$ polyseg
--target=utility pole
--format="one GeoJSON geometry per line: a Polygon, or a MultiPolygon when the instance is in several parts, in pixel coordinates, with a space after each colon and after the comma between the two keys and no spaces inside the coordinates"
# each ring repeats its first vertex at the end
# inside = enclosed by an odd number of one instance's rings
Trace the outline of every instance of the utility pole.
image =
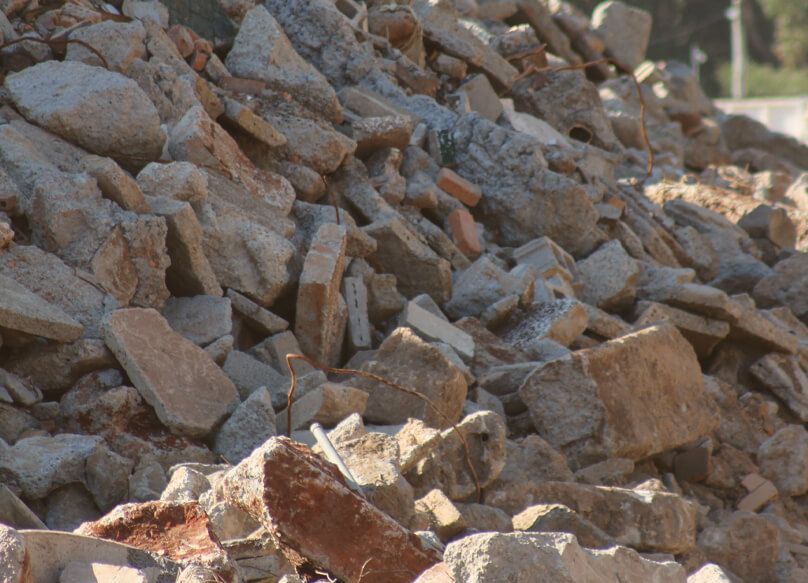
{"type": "Polygon", "coordinates": [[[746,48],[743,18],[743,0],[731,0],[731,6],[726,12],[726,17],[731,21],[731,43],[732,73],[732,97],[736,99],[743,98],[746,94],[746,48]]]}

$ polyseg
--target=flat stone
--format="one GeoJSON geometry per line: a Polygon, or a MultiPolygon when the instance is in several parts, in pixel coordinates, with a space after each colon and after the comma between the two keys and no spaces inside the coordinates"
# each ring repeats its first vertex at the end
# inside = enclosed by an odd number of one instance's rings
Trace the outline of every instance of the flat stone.
{"type": "Polygon", "coordinates": [[[95,178],[104,197],[114,201],[123,209],[138,212],[149,212],[149,207],[144,196],[136,181],[117,164],[113,159],[91,155],[84,158],[81,163],[81,169],[95,178]]]}
{"type": "Polygon", "coordinates": [[[47,529],[47,527],[38,516],[15,495],[5,484],[0,484],[0,523],[4,524],[16,529],[47,529]]]}
{"type": "Polygon", "coordinates": [[[619,1],[607,1],[598,5],[592,14],[592,27],[594,31],[602,40],[609,54],[626,70],[632,71],[645,60],[645,54],[651,34],[652,18],[650,12],[631,6],[619,1]]]}
{"type": "Polygon", "coordinates": [[[651,327],[547,363],[527,377],[519,391],[529,410],[540,435],[580,467],[610,457],[624,457],[636,460],[680,446],[705,436],[717,426],[718,419],[705,392],[700,365],[690,344],[669,323],[651,327]]]}
{"type": "Polygon", "coordinates": [[[599,528],[563,504],[543,504],[529,507],[517,515],[513,517],[513,531],[548,532],[564,532],[573,534],[583,547],[596,549],[607,548],[615,544],[614,539],[599,528]]]}
{"type": "Polygon", "coordinates": [[[412,581],[413,573],[420,573],[439,561],[437,554],[424,548],[419,539],[347,487],[335,467],[314,455],[305,447],[296,445],[284,438],[273,438],[224,476],[222,487],[227,499],[252,515],[272,534],[281,550],[295,566],[322,568],[344,580],[358,580],[363,568],[385,569],[384,579],[392,583],[412,581]]]}
{"type": "MultiPolygon", "coordinates": [[[[103,55],[110,70],[125,74],[133,62],[137,59],[147,60],[145,43],[146,33],[142,23],[135,21],[129,23],[109,21],[105,21],[81,27],[70,34],[72,39],[82,41],[91,46],[103,55]]],[[[80,61],[89,65],[102,66],[101,60],[92,52],[84,46],[77,43],[68,43],[65,60],[70,61],[80,61]]]]}
{"type": "MultiPolygon", "coordinates": [[[[474,341],[471,336],[450,323],[446,318],[437,316],[420,305],[417,298],[408,303],[406,308],[399,320],[400,325],[410,327],[427,340],[442,342],[448,344],[462,357],[470,359],[474,357],[474,341]]],[[[425,297],[431,300],[430,295],[425,297]]]]}
{"type": "Polygon", "coordinates": [[[362,366],[362,370],[376,375],[405,387],[419,391],[434,403],[439,412],[435,411],[420,399],[377,382],[362,378],[352,381],[354,386],[370,393],[364,417],[370,421],[385,424],[404,423],[410,417],[423,420],[428,426],[444,429],[459,419],[468,388],[462,372],[438,349],[422,340],[407,328],[397,328],[386,338],[377,351],[373,359],[362,366]]]}
{"type": "Polygon", "coordinates": [[[248,354],[234,349],[228,355],[222,368],[224,372],[234,384],[241,399],[246,400],[252,392],[261,387],[266,387],[271,394],[273,403],[276,408],[281,408],[286,402],[286,395],[289,385],[289,380],[278,372],[272,367],[260,361],[248,354]]]}
{"type": "Polygon", "coordinates": [[[803,422],[808,422],[808,372],[799,357],[775,353],[771,353],[753,363],[749,371],[763,386],[783,401],[790,410],[803,422]]]}
{"type": "Polygon", "coordinates": [[[62,342],[69,342],[78,339],[84,330],[83,326],[59,308],[43,299],[9,277],[0,275],[0,328],[22,332],[62,342]]]}
{"type": "Polygon", "coordinates": [[[552,340],[565,347],[569,346],[587,329],[588,315],[586,310],[582,304],[576,300],[563,299],[545,303],[535,304],[514,323],[501,332],[501,336],[505,342],[518,348],[533,357],[537,356],[535,348],[537,341],[546,340],[552,340]]]}
{"type": "Polygon", "coordinates": [[[204,346],[223,336],[230,334],[232,327],[232,316],[231,303],[229,299],[204,295],[199,296],[170,298],[163,309],[162,314],[166,319],[173,330],[197,345],[204,346]]]}
{"type": "Polygon", "coordinates": [[[288,322],[235,290],[228,289],[226,296],[231,301],[234,312],[247,320],[251,327],[255,328],[258,333],[264,335],[272,335],[286,330],[290,326],[288,322]]]}
{"type": "Polygon", "coordinates": [[[159,116],[154,106],[135,82],[117,73],[76,62],[47,61],[28,68],[7,78],[5,84],[15,104],[27,119],[94,153],[111,157],[125,165],[140,167],[159,158],[165,138],[160,126],[159,116]]]}
{"type": "Polygon", "coordinates": [[[348,348],[353,352],[372,348],[371,329],[368,312],[368,290],[362,278],[356,277],[344,277],[342,287],[342,293],[346,303],[348,312],[347,333],[348,348]]]}
{"type": "Polygon", "coordinates": [[[190,162],[179,161],[165,164],[157,163],[151,163],[145,166],[137,175],[137,183],[144,194],[148,196],[170,198],[191,203],[203,203],[208,197],[208,182],[206,174],[190,162]]]}
{"type": "Polygon", "coordinates": [[[173,432],[191,436],[205,436],[238,405],[238,394],[234,385],[204,351],[172,330],[165,319],[153,309],[135,309],[113,311],[104,322],[105,341],[115,355],[142,396],[154,409],[161,421],[173,432]]]}

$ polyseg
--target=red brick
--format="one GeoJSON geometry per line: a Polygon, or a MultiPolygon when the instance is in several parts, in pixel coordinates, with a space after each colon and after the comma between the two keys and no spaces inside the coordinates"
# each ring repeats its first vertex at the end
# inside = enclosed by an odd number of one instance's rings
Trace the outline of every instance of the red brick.
{"type": "Polygon", "coordinates": [[[480,188],[456,174],[455,172],[447,168],[442,168],[439,172],[436,181],[437,185],[443,190],[451,195],[455,198],[468,206],[473,207],[477,205],[482,195],[480,188]]]}
{"type": "Polygon", "coordinates": [[[448,221],[453,240],[458,249],[467,256],[472,258],[480,255],[482,250],[475,225],[474,219],[468,211],[461,209],[456,209],[449,214],[448,221]]]}
{"type": "Polygon", "coordinates": [[[350,489],[336,467],[312,453],[310,449],[283,437],[269,440],[238,465],[226,473],[219,487],[226,499],[254,517],[270,532],[280,549],[293,565],[310,574],[317,569],[326,570],[341,580],[368,583],[409,583],[441,559],[436,552],[424,546],[418,537],[350,489]]]}
{"type": "Polygon", "coordinates": [[[207,63],[209,55],[202,51],[198,50],[194,50],[190,60],[190,65],[195,71],[200,72],[204,69],[207,63]]]}

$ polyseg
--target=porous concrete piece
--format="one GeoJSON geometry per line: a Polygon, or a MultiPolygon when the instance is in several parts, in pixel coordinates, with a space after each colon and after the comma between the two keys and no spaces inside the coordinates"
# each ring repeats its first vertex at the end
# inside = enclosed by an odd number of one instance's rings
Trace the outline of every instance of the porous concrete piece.
{"type": "Polygon", "coordinates": [[[56,306],[46,301],[9,277],[0,275],[0,328],[21,332],[62,342],[70,342],[79,338],[84,330],[83,326],[56,306]]]}
{"type": "Polygon", "coordinates": [[[25,537],[12,528],[5,525],[0,525],[0,578],[9,583],[27,583],[31,581],[30,576],[30,565],[31,557],[25,543],[25,537]]]}
{"type": "Polygon", "coordinates": [[[691,344],[698,355],[702,357],[708,356],[712,351],[730,332],[730,325],[724,321],[712,319],[687,312],[667,305],[652,302],[640,301],[636,307],[637,317],[634,323],[635,328],[640,328],[652,324],[662,322],[671,322],[691,344]]]}
{"type": "Polygon", "coordinates": [[[404,220],[398,216],[390,216],[367,225],[363,230],[377,241],[379,247],[367,260],[379,273],[391,273],[396,276],[399,289],[406,297],[413,297],[421,293],[427,293],[439,304],[443,304],[450,298],[452,283],[450,263],[439,256],[417,236],[413,233],[404,220]]]}
{"type": "Polygon", "coordinates": [[[624,457],[636,460],[680,446],[705,436],[717,426],[718,418],[705,391],[700,365],[691,346],[671,324],[653,326],[545,364],[527,377],[519,391],[530,412],[537,430],[549,443],[566,454],[579,467],[610,457],[624,457]]]}
{"type": "Polygon", "coordinates": [[[645,54],[650,38],[652,26],[652,17],[650,13],[639,8],[628,5],[621,1],[609,0],[598,5],[592,13],[592,28],[603,42],[608,53],[627,71],[632,71],[645,60],[645,54]]]}
{"type": "Polygon", "coordinates": [[[368,289],[361,277],[344,277],[342,285],[342,293],[347,306],[348,313],[347,330],[347,339],[349,348],[353,352],[372,348],[371,329],[368,313],[368,289]]]}
{"type": "MultiPolygon", "coordinates": [[[[295,400],[292,409],[292,430],[307,428],[313,423],[319,423],[327,427],[332,427],[355,412],[360,415],[364,413],[368,400],[368,393],[353,387],[327,382],[295,400]]],[[[278,413],[277,425],[279,434],[286,434],[288,429],[287,420],[287,410],[278,413]]]]}
{"type": "Polygon", "coordinates": [[[45,61],[6,78],[5,85],[15,105],[27,119],[94,153],[111,157],[126,166],[140,167],[159,158],[165,139],[156,108],[135,82],[117,73],[76,62],[45,61]]]}
{"type": "Polygon", "coordinates": [[[513,531],[549,532],[565,532],[575,535],[580,545],[584,547],[596,549],[607,548],[615,544],[614,539],[599,528],[563,504],[541,504],[531,506],[513,517],[513,531]]]}
{"type": "Polygon", "coordinates": [[[468,388],[463,374],[439,349],[424,341],[408,328],[397,328],[383,342],[372,359],[361,367],[363,371],[369,372],[407,388],[416,390],[428,397],[439,410],[434,410],[419,398],[368,379],[361,378],[351,382],[357,388],[366,391],[370,394],[364,416],[368,421],[383,424],[405,423],[408,418],[422,419],[429,426],[444,429],[459,419],[468,388]]]}
{"type": "Polygon", "coordinates": [[[397,115],[382,117],[364,117],[356,119],[352,124],[353,132],[353,138],[357,143],[356,152],[357,156],[364,157],[370,154],[386,148],[394,148],[402,150],[408,145],[415,124],[410,116],[397,115]]]}
{"type": "Polygon", "coordinates": [[[239,406],[217,432],[212,451],[222,456],[232,464],[238,464],[265,441],[276,434],[276,418],[270,393],[263,387],[259,387],[239,406]]]}
{"type": "Polygon", "coordinates": [[[419,539],[347,487],[336,468],[313,454],[306,448],[283,438],[272,438],[224,476],[221,489],[229,501],[251,514],[275,537],[282,552],[297,566],[321,567],[343,580],[358,580],[363,567],[382,570],[384,580],[393,583],[412,581],[412,573],[420,573],[440,560],[436,553],[423,547],[419,539]],[[328,508],[328,520],[323,520],[323,508],[328,508]]]}
{"type": "Polygon", "coordinates": [[[289,384],[289,380],[278,372],[272,367],[241,351],[233,350],[228,355],[222,368],[224,372],[234,384],[242,401],[246,400],[252,392],[261,387],[266,387],[272,397],[273,404],[279,409],[286,401],[286,394],[289,384]]]}
{"type": "Polygon", "coordinates": [[[232,312],[230,299],[204,295],[199,296],[170,298],[163,309],[162,314],[166,319],[173,330],[197,345],[204,346],[223,336],[230,334],[232,327],[232,312]]]}
{"type": "Polygon", "coordinates": [[[324,76],[313,66],[297,53],[280,25],[264,6],[259,5],[246,13],[225,62],[229,71],[236,76],[263,81],[274,90],[289,93],[299,102],[333,122],[338,123],[342,121],[342,111],[334,91],[324,76]]]}
{"type": "Polygon", "coordinates": [[[328,366],[336,365],[341,356],[343,337],[345,332],[347,311],[344,300],[340,294],[340,287],[344,267],[347,239],[347,229],[343,226],[339,226],[334,223],[326,223],[319,228],[312,242],[303,265],[299,283],[296,308],[295,334],[302,349],[306,355],[328,366]]]}
{"type": "Polygon", "coordinates": [[[493,583],[497,581],[512,581],[516,583],[576,583],[580,582],[603,583],[610,581],[665,581],[671,583],[686,583],[686,573],[683,567],[672,561],[661,563],[644,558],[634,550],[619,546],[602,551],[585,549],[580,546],[574,535],[566,533],[480,533],[463,538],[448,545],[444,557],[454,581],[473,581],[481,583],[493,583]]]}
{"type": "Polygon", "coordinates": [[[238,392],[233,384],[205,351],[172,330],[166,320],[156,310],[135,308],[115,311],[104,321],[104,337],[107,345],[116,357],[141,395],[154,409],[160,419],[172,432],[197,437],[209,434],[238,404],[238,392]]]}
{"type": "Polygon", "coordinates": [[[549,278],[555,275],[560,275],[572,283],[575,272],[575,259],[548,237],[540,237],[525,244],[513,251],[513,257],[517,264],[533,265],[538,269],[542,277],[549,278]]]}
{"type": "Polygon", "coordinates": [[[799,496],[808,492],[808,433],[802,425],[788,425],[763,442],[758,451],[757,458],[762,474],[772,480],[776,486],[778,491],[789,496],[799,496]]]}
{"type": "Polygon", "coordinates": [[[586,310],[582,304],[576,300],[563,299],[545,303],[535,304],[516,322],[501,333],[503,340],[536,358],[538,344],[541,340],[552,340],[565,347],[569,346],[587,329],[588,315],[586,310]]]}
{"type": "Polygon", "coordinates": [[[584,260],[577,262],[576,267],[577,279],[581,286],[580,298],[585,302],[606,310],[612,310],[622,308],[632,304],[635,296],[635,287],[640,271],[639,267],[635,259],[628,255],[619,241],[614,240],[605,244],[584,260]]]}
{"type": "Polygon", "coordinates": [[[288,322],[235,290],[229,289],[227,292],[226,297],[231,300],[233,311],[242,317],[245,318],[251,327],[255,328],[258,333],[264,335],[270,335],[285,331],[290,326],[288,322]]]}

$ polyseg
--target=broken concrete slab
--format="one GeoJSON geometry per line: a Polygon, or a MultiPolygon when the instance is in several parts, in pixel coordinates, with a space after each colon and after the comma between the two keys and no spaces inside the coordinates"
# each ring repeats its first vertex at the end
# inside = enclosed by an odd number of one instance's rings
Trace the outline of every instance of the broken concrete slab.
{"type": "Polygon", "coordinates": [[[588,321],[588,314],[582,303],[575,300],[564,299],[533,305],[521,315],[516,322],[502,330],[500,335],[505,342],[518,348],[535,359],[542,353],[539,344],[542,340],[551,340],[565,347],[569,346],[586,330],[588,321]]]}
{"type": "Polygon", "coordinates": [[[581,285],[580,297],[585,302],[607,310],[618,310],[632,304],[635,296],[635,286],[640,273],[640,269],[635,259],[628,255],[620,242],[614,240],[605,244],[583,261],[578,261],[576,265],[577,280],[581,285]]]}
{"type": "Polygon", "coordinates": [[[770,391],[785,403],[788,408],[803,422],[808,422],[808,374],[800,357],[782,354],[771,353],[754,362],[749,369],[750,374],[770,391]]]}
{"type": "Polygon", "coordinates": [[[276,419],[271,395],[265,387],[260,387],[249,395],[245,401],[239,405],[233,413],[217,432],[212,450],[232,464],[237,464],[250,455],[251,452],[276,434],[276,419]]]}
{"type": "Polygon", "coordinates": [[[644,10],[631,6],[619,1],[607,1],[598,5],[592,13],[592,27],[594,31],[603,42],[608,53],[627,71],[632,71],[645,60],[645,54],[651,34],[652,22],[651,14],[644,10]]]}
{"type": "Polygon", "coordinates": [[[0,328],[21,332],[63,342],[68,342],[78,339],[84,330],[83,326],[56,306],[46,301],[9,277],[0,275],[0,328]]]}
{"type": "Polygon", "coordinates": [[[718,425],[712,403],[705,392],[700,366],[691,346],[671,324],[664,324],[651,327],[547,363],[527,377],[519,391],[530,411],[538,432],[579,467],[614,456],[638,459],[682,445],[705,436],[718,425]],[[631,393],[621,397],[623,390],[631,393]]]}
{"type": "Polygon", "coordinates": [[[418,538],[348,488],[335,467],[315,456],[306,448],[283,438],[272,438],[223,477],[222,489],[228,499],[260,521],[277,540],[281,549],[295,566],[324,568],[338,577],[350,580],[358,579],[363,569],[373,568],[377,576],[369,580],[400,582],[411,581],[413,573],[420,573],[438,561],[438,554],[424,548],[418,538]],[[328,520],[321,522],[324,507],[328,509],[328,520]]]}
{"type": "MultiPolygon", "coordinates": [[[[332,427],[352,414],[364,414],[367,404],[369,395],[365,391],[349,386],[327,382],[297,398],[293,403],[292,412],[292,431],[309,427],[313,423],[319,423],[327,427],[332,427]]],[[[288,433],[287,410],[278,413],[277,427],[280,434],[288,433]]]]}
{"type": "Polygon", "coordinates": [[[791,496],[800,496],[808,491],[808,433],[802,425],[788,425],[763,442],[758,451],[757,459],[763,474],[773,481],[779,492],[791,496]]]}
{"type": "Polygon", "coordinates": [[[105,341],[145,400],[152,406],[160,419],[172,432],[192,436],[208,435],[238,405],[238,394],[234,385],[204,351],[172,330],[166,320],[156,310],[134,308],[115,311],[108,316],[104,324],[105,341]]]}
{"type": "Polygon", "coordinates": [[[170,298],[167,302],[162,312],[172,329],[199,346],[204,346],[223,336],[230,334],[232,327],[232,312],[230,299],[204,295],[199,296],[170,298]]]}
{"type": "MultiPolygon", "coordinates": [[[[462,357],[469,359],[474,357],[474,341],[471,336],[450,323],[447,319],[439,317],[418,304],[418,298],[409,302],[399,318],[399,324],[411,328],[427,340],[446,343],[454,349],[462,357]]],[[[430,295],[425,297],[431,300],[430,295]]]]}
{"type": "Polygon", "coordinates": [[[680,332],[692,345],[697,354],[702,357],[709,356],[716,345],[726,338],[730,331],[730,325],[724,321],[712,319],[694,314],[662,304],[652,302],[640,301],[635,308],[638,315],[634,323],[635,327],[639,328],[655,323],[668,321],[674,324],[680,332]]]}

